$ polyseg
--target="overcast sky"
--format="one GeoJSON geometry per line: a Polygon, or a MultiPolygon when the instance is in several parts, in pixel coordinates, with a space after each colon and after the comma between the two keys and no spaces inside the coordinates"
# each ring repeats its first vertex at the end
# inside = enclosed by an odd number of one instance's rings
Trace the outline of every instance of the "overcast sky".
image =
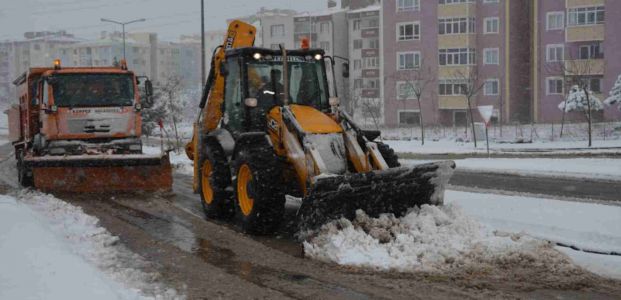
{"type": "MultiPolygon", "coordinates": [[[[176,40],[180,34],[200,33],[200,0],[0,0],[0,40],[22,38],[24,32],[29,31],[57,30],[64,29],[82,38],[94,38],[99,36],[99,32],[105,30],[109,31],[120,30],[120,26],[100,22],[100,18],[108,18],[120,21],[127,21],[146,17],[147,22],[128,25],[127,32],[144,31],[156,32],[160,35],[160,39],[171,40],[176,40]]],[[[263,7],[272,8],[294,9],[300,12],[322,10],[328,5],[326,0],[205,0],[206,24],[206,30],[215,29],[224,29],[226,25],[226,19],[251,14],[263,7]]]]}

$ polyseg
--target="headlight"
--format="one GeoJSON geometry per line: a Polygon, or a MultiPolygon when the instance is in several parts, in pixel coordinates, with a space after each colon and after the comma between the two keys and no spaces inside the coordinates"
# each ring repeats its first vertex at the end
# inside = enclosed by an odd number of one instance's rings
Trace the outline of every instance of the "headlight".
{"type": "Polygon", "coordinates": [[[253,56],[254,59],[257,60],[261,59],[262,57],[263,56],[259,53],[255,53],[253,56]]]}
{"type": "Polygon", "coordinates": [[[316,58],[314,59],[318,61],[322,59],[322,55],[321,54],[317,54],[313,57],[316,58]]]}

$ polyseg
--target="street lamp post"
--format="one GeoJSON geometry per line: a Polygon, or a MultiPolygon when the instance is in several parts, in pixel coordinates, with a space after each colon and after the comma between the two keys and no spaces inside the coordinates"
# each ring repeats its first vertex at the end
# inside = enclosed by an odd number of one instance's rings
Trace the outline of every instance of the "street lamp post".
{"type": "Polygon", "coordinates": [[[123,49],[123,59],[126,60],[126,41],[125,26],[133,23],[142,22],[146,21],[147,20],[143,18],[130,21],[126,22],[121,22],[109,19],[104,18],[100,18],[102,22],[108,22],[120,25],[122,26],[123,49]]]}

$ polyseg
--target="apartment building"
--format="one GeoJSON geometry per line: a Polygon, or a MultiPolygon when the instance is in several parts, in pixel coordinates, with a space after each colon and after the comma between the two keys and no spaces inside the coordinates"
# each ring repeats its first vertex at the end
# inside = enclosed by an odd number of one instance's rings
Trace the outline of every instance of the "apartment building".
{"type": "Polygon", "coordinates": [[[51,32],[47,31],[40,32],[25,32],[24,39],[18,40],[0,42],[0,101],[7,102],[15,95],[12,81],[32,66],[51,65],[59,47],[82,41],[64,31],[51,32]]]}
{"type": "MultiPolygon", "coordinates": [[[[534,105],[535,122],[560,122],[564,115],[558,106],[565,98],[570,85],[577,79],[587,82],[596,97],[603,101],[621,72],[621,35],[617,31],[621,26],[621,0],[533,0],[532,23],[533,46],[532,57],[532,97],[534,105]]],[[[621,113],[615,108],[607,108],[603,111],[594,113],[595,120],[619,120],[621,113]]],[[[569,113],[566,118],[583,121],[584,117],[579,113],[569,113]]]]}
{"type": "MultiPolygon", "coordinates": [[[[156,33],[128,33],[126,37],[125,54],[129,68],[139,75],[147,76],[155,82],[162,82],[171,77],[180,77],[187,86],[198,86],[200,82],[200,68],[195,68],[200,65],[200,43],[178,43],[159,41],[156,33]]],[[[118,32],[102,32],[100,39],[67,45],[58,48],[58,56],[66,66],[109,66],[119,62],[123,57],[123,45],[122,34],[118,32]]]]}
{"type": "Polygon", "coordinates": [[[234,20],[240,20],[253,25],[257,28],[257,33],[255,39],[255,46],[269,48],[277,48],[279,44],[283,43],[288,47],[292,47],[296,44],[293,38],[293,19],[297,12],[293,10],[281,9],[270,9],[262,8],[256,13],[251,15],[234,18],[227,20],[227,24],[234,20]]]}
{"type": "Polygon", "coordinates": [[[494,118],[504,121],[528,120],[530,111],[529,90],[529,66],[530,60],[528,44],[523,41],[529,41],[529,4],[525,1],[487,0],[395,0],[382,2],[382,23],[383,59],[381,76],[384,80],[383,98],[385,124],[390,126],[405,125],[418,125],[421,112],[425,123],[451,125],[464,125],[467,118],[467,95],[478,91],[471,99],[473,107],[480,105],[495,105],[494,118]],[[422,85],[421,108],[417,103],[413,89],[422,85]]]}
{"type": "MultiPolygon", "coordinates": [[[[349,89],[349,80],[342,77],[343,67],[343,59],[348,59],[349,55],[349,44],[347,18],[347,9],[330,9],[318,12],[307,12],[298,14],[294,18],[294,34],[293,39],[296,44],[294,48],[298,48],[303,38],[308,38],[310,43],[310,48],[319,48],[324,49],[327,55],[337,57],[335,68],[338,94],[344,99],[348,99],[349,89]]],[[[328,76],[332,77],[330,68],[328,68],[328,76]]],[[[330,90],[334,88],[331,83],[330,90]]]]}
{"type": "Polygon", "coordinates": [[[374,5],[363,8],[351,10],[347,13],[349,33],[349,44],[350,76],[349,81],[350,91],[348,99],[344,99],[343,103],[344,107],[358,119],[363,121],[374,118],[379,118],[378,122],[382,122],[381,118],[383,109],[381,98],[381,93],[382,87],[380,75],[381,65],[380,20],[381,5],[374,5]]]}

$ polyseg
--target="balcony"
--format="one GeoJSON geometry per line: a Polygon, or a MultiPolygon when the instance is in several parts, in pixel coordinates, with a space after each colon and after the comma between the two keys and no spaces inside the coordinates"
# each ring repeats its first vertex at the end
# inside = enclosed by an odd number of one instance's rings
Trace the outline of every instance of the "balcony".
{"type": "Polygon", "coordinates": [[[461,3],[457,4],[438,4],[438,18],[451,17],[455,17],[474,16],[476,13],[476,7],[474,3],[461,3]]]}
{"type": "Polygon", "coordinates": [[[604,75],[605,67],[605,63],[604,59],[581,59],[579,60],[569,60],[565,61],[565,71],[566,75],[604,75]]]}
{"type": "Polygon", "coordinates": [[[372,89],[368,88],[366,89],[362,89],[361,96],[364,98],[379,98],[380,92],[379,94],[379,89],[372,89]]]}
{"type": "Polygon", "coordinates": [[[379,49],[362,49],[362,57],[379,57],[379,49]]]}
{"type": "Polygon", "coordinates": [[[605,4],[605,0],[566,0],[566,8],[582,7],[593,6],[604,6],[605,4]]]}
{"type": "Polygon", "coordinates": [[[380,74],[379,69],[364,69],[362,72],[362,77],[365,78],[379,78],[380,74]]]}
{"type": "Polygon", "coordinates": [[[575,26],[566,28],[566,42],[572,42],[595,41],[603,41],[605,36],[604,24],[595,24],[597,25],[575,26]]]}
{"type": "Polygon", "coordinates": [[[364,38],[370,38],[379,37],[379,28],[371,28],[367,29],[362,29],[361,33],[361,37],[364,38]]]}
{"type": "Polygon", "coordinates": [[[442,49],[445,48],[475,48],[476,44],[476,38],[474,34],[445,34],[443,35],[438,35],[438,48],[442,49]]]}
{"type": "Polygon", "coordinates": [[[468,65],[457,65],[453,66],[439,66],[438,73],[439,78],[443,78],[447,79],[454,78],[461,78],[468,77],[470,73],[472,67],[468,65]]]}
{"type": "Polygon", "coordinates": [[[466,96],[461,95],[451,96],[446,96],[440,95],[438,98],[438,103],[439,109],[467,109],[467,100],[466,96]]]}

